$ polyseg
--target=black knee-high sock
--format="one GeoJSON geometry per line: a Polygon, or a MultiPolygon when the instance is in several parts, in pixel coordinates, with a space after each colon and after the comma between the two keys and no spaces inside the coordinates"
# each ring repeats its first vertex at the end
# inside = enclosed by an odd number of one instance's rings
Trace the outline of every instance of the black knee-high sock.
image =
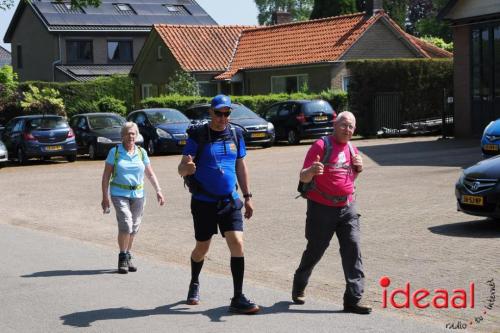
{"type": "Polygon", "coordinates": [[[195,262],[191,257],[191,272],[192,276],[191,280],[191,284],[195,283],[199,283],[199,275],[201,271],[204,261],[205,260],[203,260],[199,262],[195,262]]]}
{"type": "Polygon", "coordinates": [[[239,297],[242,293],[243,284],[244,272],[244,257],[231,257],[231,261],[230,263],[233,280],[234,292],[234,297],[239,297]]]}

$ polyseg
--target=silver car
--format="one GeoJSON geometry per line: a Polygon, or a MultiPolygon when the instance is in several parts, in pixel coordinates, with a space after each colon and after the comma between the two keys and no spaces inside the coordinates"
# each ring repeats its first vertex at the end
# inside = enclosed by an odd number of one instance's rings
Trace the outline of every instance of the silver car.
{"type": "Polygon", "coordinates": [[[8,153],[6,147],[2,141],[0,139],[0,165],[6,163],[8,160],[8,153]]]}

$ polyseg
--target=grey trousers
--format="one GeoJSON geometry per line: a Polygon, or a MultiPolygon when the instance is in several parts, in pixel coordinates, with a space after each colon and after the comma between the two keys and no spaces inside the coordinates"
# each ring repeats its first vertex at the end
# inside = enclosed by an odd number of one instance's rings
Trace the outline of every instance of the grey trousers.
{"type": "Polygon", "coordinates": [[[305,233],[307,241],[307,247],[303,253],[301,261],[294,275],[294,290],[300,291],[304,290],[308,283],[311,274],[315,265],[319,262],[329,245],[335,232],[339,242],[343,269],[346,283],[346,287],[344,295],[344,305],[355,305],[361,300],[364,289],[364,277],[360,246],[360,236],[359,215],[356,210],[354,203],[345,207],[334,207],[326,206],[308,199],[307,206],[307,215],[305,233]]]}

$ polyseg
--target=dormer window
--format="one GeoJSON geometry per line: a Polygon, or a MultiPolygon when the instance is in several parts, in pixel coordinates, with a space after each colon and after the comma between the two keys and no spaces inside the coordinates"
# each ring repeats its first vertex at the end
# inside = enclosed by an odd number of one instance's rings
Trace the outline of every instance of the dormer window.
{"type": "Polygon", "coordinates": [[[81,14],[85,13],[82,8],[70,5],[72,4],[68,2],[53,2],[52,4],[57,11],[57,12],[61,13],[72,14],[81,14]]]}
{"type": "Polygon", "coordinates": [[[179,8],[178,8],[175,6],[169,6],[167,5],[166,7],[169,12],[179,12],[179,8]]]}
{"type": "Polygon", "coordinates": [[[184,15],[189,14],[189,13],[184,6],[180,5],[176,5],[164,4],[163,6],[170,15],[184,15]]]}
{"type": "Polygon", "coordinates": [[[115,10],[121,15],[133,15],[137,14],[135,12],[129,4],[121,3],[116,3],[118,4],[114,4],[115,10]]]}

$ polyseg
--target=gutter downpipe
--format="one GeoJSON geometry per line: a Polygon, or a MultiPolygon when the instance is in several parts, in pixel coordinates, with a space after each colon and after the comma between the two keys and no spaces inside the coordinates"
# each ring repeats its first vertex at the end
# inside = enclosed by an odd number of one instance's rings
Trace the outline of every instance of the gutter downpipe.
{"type": "Polygon", "coordinates": [[[61,48],[60,44],[61,40],[60,34],[58,34],[58,51],[59,59],[55,60],[52,64],[53,75],[52,82],[55,82],[55,65],[61,63],[61,48]]]}

